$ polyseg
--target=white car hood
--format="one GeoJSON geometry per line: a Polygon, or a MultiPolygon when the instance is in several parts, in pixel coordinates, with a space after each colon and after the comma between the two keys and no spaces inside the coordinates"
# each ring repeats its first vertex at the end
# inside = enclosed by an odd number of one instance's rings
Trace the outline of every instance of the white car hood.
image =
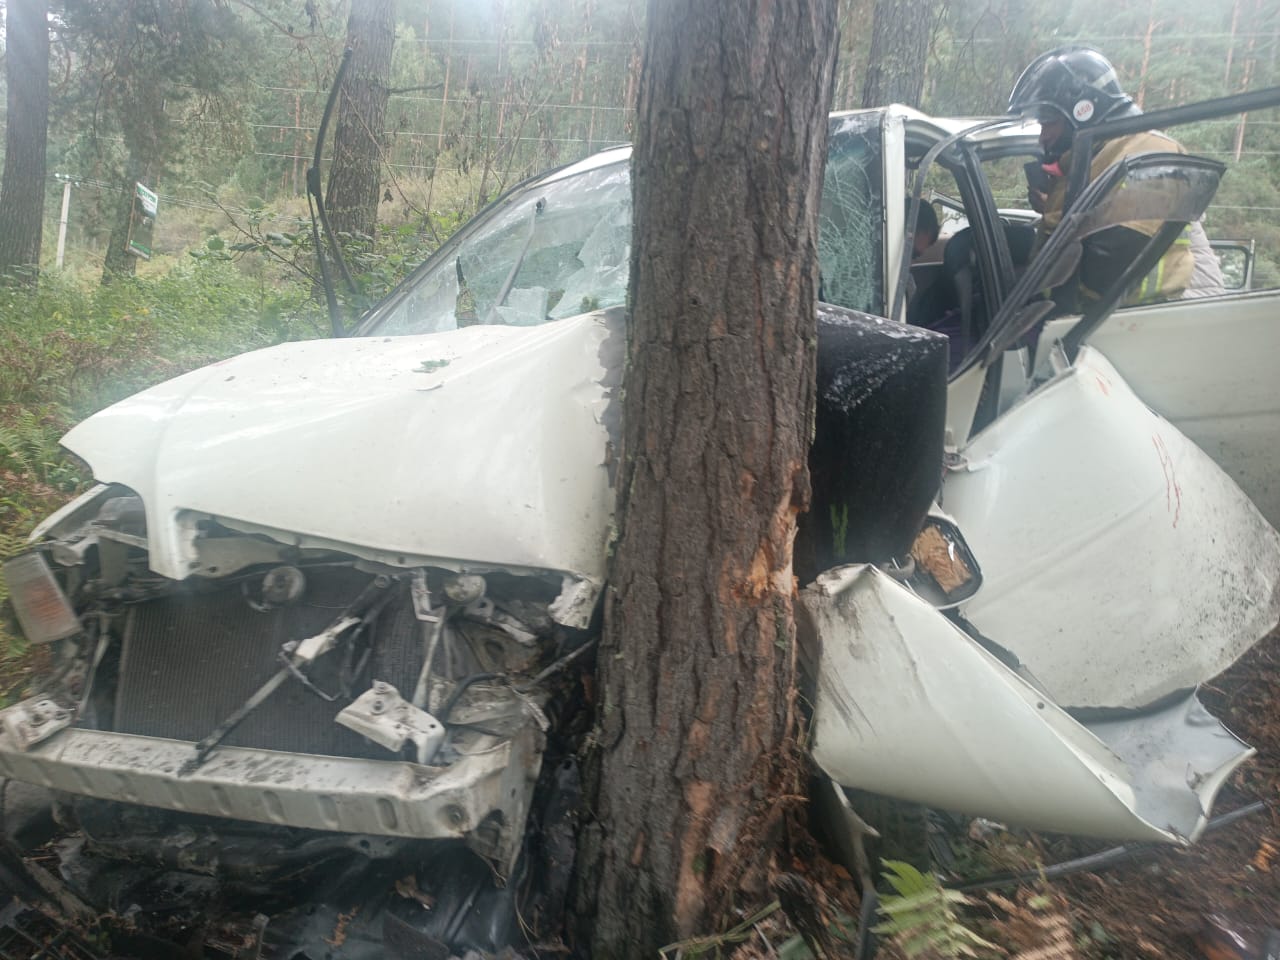
{"type": "Polygon", "coordinates": [[[288,542],[327,544],[403,566],[435,561],[561,572],[599,583],[603,576],[613,497],[605,456],[610,447],[605,415],[622,355],[621,310],[590,314],[532,328],[481,326],[424,336],[307,341],[253,352],[186,374],[119,402],[69,431],[63,445],[89,463],[98,481],[125,485],[138,493],[145,504],[152,569],[179,580],[191,572],[196,522],[204,514],[277,533],[288,542]]]}

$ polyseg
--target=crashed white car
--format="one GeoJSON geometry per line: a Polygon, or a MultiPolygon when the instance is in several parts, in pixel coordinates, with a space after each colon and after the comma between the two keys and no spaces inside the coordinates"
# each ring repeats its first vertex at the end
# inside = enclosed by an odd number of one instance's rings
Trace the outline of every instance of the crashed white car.
{"type": "MultiPolygon", "coordinates": [[[[50,645],[54,669],[35,697],[0,711],[0,775],[56,790],[61,877],[0,861],[0,878],[28,896],[54,896],[62,910],[115,911],[158,931],[219,912],[206,943],[267,946],[285,956],[433,956],[518,942],[562,904],[572,860],[575,739],[585,723],[579,679],[595,633],[614,503],[609,450],[616,425],[631,228],[628,150],[616,148],[517,187],[464,228],[344,339],[279,345],[184,375],[103,410],[64,437],[100,484],[39,526],[29,552],[4,566],[17,615],[30,641],[50,645]]],[[[891,108],[834,117],[822,212],[818,433],[813,451],[814,503],[798,544],[816,762],[839,785],[1033,827],[1116,839],[1193,840],[1203,828],[1217,790],[1250,750],[1205,713],[1193,691],[1269,632],[1280,617],[1280,443],[1280,389],[1269,367],[1280,345],[1272,292],[1052,319],[1035,295],[1074,271],[1083,239],[1115,218],[1187,221],[1201,215],[1222,167],[1174,154],[1127,160],[1087,189],[1036,260],[1016,265],[984,168],[1035,151],[1033,128],[932,119],[891,108]],[[949,242],[965,256],[917,265],[911,298],[904,261],[907,176],[923,170],[953,181],[968,233],[949,242]],[[902,321],[937,282],[953,284],[962,334],[951,341],[902,321]]]]}

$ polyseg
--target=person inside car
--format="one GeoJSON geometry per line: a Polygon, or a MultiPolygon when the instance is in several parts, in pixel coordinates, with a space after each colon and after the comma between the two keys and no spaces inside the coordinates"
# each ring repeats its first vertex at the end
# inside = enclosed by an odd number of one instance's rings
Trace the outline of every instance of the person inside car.
{"type": "MultiPolygon", "coordinates": [[[[924,253],[938,242],[940,231],[940,226],[937,213],[932,203],[922,198],[919,204],[915,228],[912,233],[912,260],[915,261],[921,258],[924,253]]],[[[909,199],[906,204],[906,210],[909,217],[911,203],[909,199]]]]}
{"type": "MultiPolygon", "coordinates": [[[[1071,165],[1082,160],[1072,155],[1075,133],[1111,119],[1138,114],[1141,110],[1120,86],[1114,67],[1098,50],[1086,46],[1068,45],[1041,54],[1022,72],[1009,97],[1009,112],[1039,120],[1042,157],[1039,166],[1028,164],[1028,201],[1042,215],[1037,227],[1037,250],[1062,220],[1071,165]]],[[[1187,296],[1210,296],[1225,292],[1220,268],[1199,221],[1189,224],[1152,271],[1127,294],[1125,305],[1171,300],[1187,296]]],[[[1078,309],[1114,283],[1163,224],[1160,220],[1125,222],[1092,235],[1085,243],[1077,283],[1068,291],[1055,291],[1055,299],[1064,310],[1078,309]]],[[[1160,131],[1145,131],[1094,144],[1087,180],[1091,181],[1122,158],[1150,153],[1186,153],[1180,144],[1160,131]]]]}

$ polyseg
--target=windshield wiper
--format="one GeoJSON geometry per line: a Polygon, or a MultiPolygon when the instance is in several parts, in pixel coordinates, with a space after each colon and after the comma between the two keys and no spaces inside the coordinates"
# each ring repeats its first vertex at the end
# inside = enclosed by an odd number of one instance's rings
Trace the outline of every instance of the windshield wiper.
{"type": "Polygon", "coordinates": [[[494,303],[487,313],[485,323],[496,323],[496,315],[498,308],[504,305],[523,263],[532,242],[535,233],[537,216],[545,210],[546,204],[545,198],[539,198],[535,203],[529,217],[529,227],[527,235],[518,256],[499,291],[494,303]]]}

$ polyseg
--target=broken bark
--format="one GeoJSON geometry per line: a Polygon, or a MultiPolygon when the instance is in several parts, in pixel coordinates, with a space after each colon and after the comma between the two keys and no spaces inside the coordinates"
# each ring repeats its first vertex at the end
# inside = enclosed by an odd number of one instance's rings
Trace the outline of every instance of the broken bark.
{"type": "Polygon", "coordinates": [[[766,897],[765,873],[797,782],[792,550],[797,516],[809,503],[808,447],[814,431],[818,208],[835,52],[835,4],[829,0],[764,2],[655,0],[650,4],[633,165],[634,224],[629,355],[624,406],[624,459],[619,479],[620,537],[612,569],[601,652],[597,823],[587,837],[579,889],[595,957],[650,957],[665,943],[715,928],[742,891],[766,897]]]}

